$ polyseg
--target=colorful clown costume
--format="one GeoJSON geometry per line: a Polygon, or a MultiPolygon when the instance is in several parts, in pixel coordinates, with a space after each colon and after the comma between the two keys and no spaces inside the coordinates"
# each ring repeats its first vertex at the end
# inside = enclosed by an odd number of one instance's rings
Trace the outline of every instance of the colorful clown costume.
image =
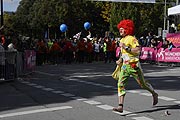
{"type": "Polygon", "coordinates": [[[133,21],[129,19],[124,19],[126,20],[122,20],[118,23],[117,27],[122,38],[120,41],[119,45],[121,48],[121,56],[119,60],[117,61],[116,62],[117,65],[121,65],[122,63],[121,70],[119,75],[118,86],[118,104],[119,102],[118,107],[114,107],[113,110],[119,112],[123,112],[124,99],[126,94],[125,88],[127,84],[129,78],[131,74],[136,80],[141,87],[147,90],[152,93],[153,101],[153,105],[156,105],[158,102],[158,95],[149,83],[144,80],[144,78],[142,70],[140,66],[139,58],[140,48],[138,41],[134,36],[133,38],[134,30],[134,25],[133,21]],[[122,61],[124,62],[121,62],[122,61]]]}
{"type": "MultiPolygon", "coordinates": [[[[139,85],[143,88],[147,90],[152,93],[153,93],[154,90],[150,84],[146,81],[145,81],[141,67],[139,61],[139,54],[135,53],[133,53],[124,49],[121,50],[122,54],[121,58],[123,59],[123,64],[121,68],[121,71],[119,76],[118,85],[118,96],[121,96],[126,94],[125,86],[127,85],[128,79],[130,76],[131,75],[132,75],[139,85]]],[[[121,39],[121,42],[125,44],[127,46],[131,48],[135,48],[135,47],[139,46],[138,40],[134,37],[130,35],[128,35],[121,39]]]]}

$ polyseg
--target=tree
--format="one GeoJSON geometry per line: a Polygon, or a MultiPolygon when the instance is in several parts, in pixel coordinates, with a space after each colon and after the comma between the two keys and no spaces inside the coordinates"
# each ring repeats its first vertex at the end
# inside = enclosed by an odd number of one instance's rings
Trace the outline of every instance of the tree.
{"type": "Polygon", "coordinates": [[[58,36],[60,36],[65,33],[61,33],[59,29],[59,26],[63,23],[67,24],[68,27],[67,36],[71,37],[78,32],[84,30],[83,25],[87,21],[91,23],[92,26],[91,29],[94,33],[101,34],[102,31],[104,31],[108,30],[109,24],[103,16],[104,16],[102,11],[103,7],[101,6],[97,6],[97,3],[95,2],[84,0],[47,0],[22,0],[19,6],[15,15],[14,22],[14,28],[17,27],[17,31],[21,34],[31,36],[42,38],[44,37],[44,34],[49,28],[50,38],[53,38],[56,32],[58,36]]]}
{"type": "MultiPolygon", "coordinates": [[[[90,30],[94,35],[99,36],[104,36],[105,31],[109,31],[113,32],[117,37],[119,34],[116,26],[120,20],[125,19],[130,19],[134,20],[136,28],[136,36],[140,36],[146,28],[153,31],[157,32],[157,28],[163,26],[163,22],[164,4],[158,2],[155,4],[130,3],[105,2],[97,2],[86,0],[21,0],[20,4],[13,18],[13,23],[12,25],[13,29],[20,33],[20,34],[42,38],[44,38],[45,33],[49,28],[50,38],[54,38],[56,33],[58,38],[65,33],[60,32],[59,27],[63,22],[68,26],[67,35],[68,37],[72,37],[75,34],[79,32],[84,30],[83,24],[87,21],[91,23],[92,28],[91,26],[90,30]]],[[[162,1],[164,0],[159,0],[162,1]]]]}
{"type": "Polygon", "coordinates": [[[118,32],[116,26],[120,20],[125,19],[131,19],[134,21],[136,30],[135,31],[135,35],[138,36],[138,37],[142,35],[145,29],[147,29],[155,32],[156,34],[157,32],[157,28],[163,26],[163,16],[162,18],[164,7],[163,9],[163,4],[146,4],[140,3],[142,4],[132,3],[113,3],[112,6],[111,12],[110,29],[112,31],[117,35],[118,35],[118,32]]]}

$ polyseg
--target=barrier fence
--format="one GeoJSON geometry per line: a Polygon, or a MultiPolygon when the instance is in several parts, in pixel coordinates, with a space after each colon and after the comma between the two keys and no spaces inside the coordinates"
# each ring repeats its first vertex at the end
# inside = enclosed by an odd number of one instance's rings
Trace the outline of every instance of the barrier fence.
{"type": "Polygon", "coordinates": [[[16,69],[16,59],[17,55],[16,57],[16,52],[12,52],[6,51],[5,52],[1,52],[0,55],[1,53],[0,57],[1,55],[0,71],[1,75],[0,73],[0,79],[1,81],[8,80],[14,80],[16,76],[16,71],[15,73],[16,69]]]}
{"type": "Polygon", "coordinates": [[[180,63],[180,48],[174,48],[170,49],[166,48],[167,49],[161,48],[157,49],[148,47],[142,47],[142,52],[141,50],[140,58],[141,60],[146,61],[146,60],[148,61],[159,62],[174,63],[180,63]]]}
{"type": "MultiPolygon", "coordinates": [[[[23,52],[11,52],[7,51],[3,52],[0,52],[0,81],[7,81],[16,79],[18,76],[31,72],[35,69],[36,63],[36,52],[32,50],[27,50],[23,52]]],[[[140,56],[140,60],[143,61],[148,62],[146,61],[159,63],[161,62],[168,63],[173,63],[180,64],[180,48],[165,49],[163,48],[157,49],[149,47],[142,47],[141,53],[140,56]]]]}
{"type": "Polygon", "coordinates": [[[25,50],[24,55],[24,70],[26,70],[26,72],[30,72],[34,70],[36,65],[36,52],[32,50],[25,50]]]}
{"type": "Polygon", "coordinates": [[[19,76],[25,74],[29,72],[31,72],[35,69],[36,63],[36,55],[35,51],[31,50],[27,50],[23,52],[9,52],[11,51],[0,52],[0,82],[3,81],[7,81],[14,80],[19,76]]]}

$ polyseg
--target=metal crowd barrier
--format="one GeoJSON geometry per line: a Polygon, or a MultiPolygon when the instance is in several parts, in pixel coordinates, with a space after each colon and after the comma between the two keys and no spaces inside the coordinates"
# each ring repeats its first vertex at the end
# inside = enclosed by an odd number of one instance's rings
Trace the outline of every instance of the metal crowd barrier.
{"type": "Polygon", "coordinates": [[[0,82],[4,81],[8,81],[15,80],[16,76],[16,66],[17,68],[16,64],[17,56],[17,52],[7,51],[3,52],[0,52],[0,82]]]}
{"type": "Polygon", "coordinates": [[[26,50],[23,52],[19,52],[13,51],[15,52],[10,51],[0,52],[0,82],[6,81],[10,81],[14,80],[20,76],[25,75],[34,71],[36,64],[36,52],[33,50],[26,50]]]}

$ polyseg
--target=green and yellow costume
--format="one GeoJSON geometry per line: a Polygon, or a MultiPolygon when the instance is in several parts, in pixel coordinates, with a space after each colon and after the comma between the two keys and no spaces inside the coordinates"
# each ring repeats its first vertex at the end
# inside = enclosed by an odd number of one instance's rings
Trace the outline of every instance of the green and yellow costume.
{"type": "MultiPolygon", "coordinates": [[[[144,80],[144,76],[140,65],[139,58],[139,54],[135,53],[133,53],[124,49],[121,49],[122,56],[121,57],[123,60],[123,64],[121,68],[120,75],[119,73],[118,88],[118,96],[121,96],[126,94],[125,86],[127,85],[128,79],[130,76],[131,75],[132,75],[141,87],[153,93],[154,89],[152,87],[148,82],[144,80]]],[[[127,46],[131,48],[137,48],[135,47],[139,46],[138,40],[134,37],[130,35],[126,36],[120,40],[123,43],[127,46]]]]}

